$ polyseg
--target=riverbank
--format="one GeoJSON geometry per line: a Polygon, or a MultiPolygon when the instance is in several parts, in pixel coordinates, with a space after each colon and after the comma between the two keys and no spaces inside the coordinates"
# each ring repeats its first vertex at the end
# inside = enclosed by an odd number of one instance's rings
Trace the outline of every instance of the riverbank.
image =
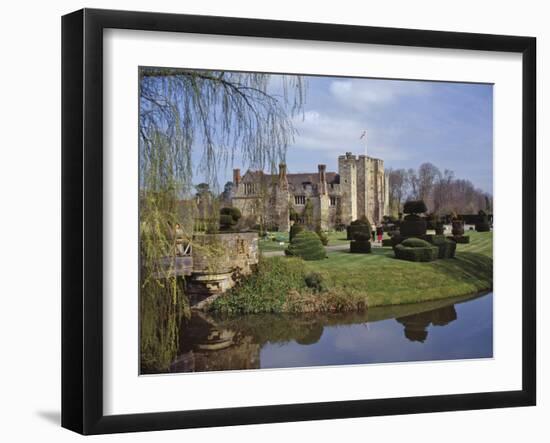
{"type": "Polygon", "coordinates": [[[415,303],[490,291],[493,284],[492,232],[480,232],[469,231],[470,243],[457,245],[456,258],[424,263],[411,262],[395,259],[393,251],[390,247],[373,248],[371,254],[352,254],[345,250],[327,250],[327,259],[318,261],[303,261],[299,259],[284,257],[270,257],[262,259],[258,272],[212,304],[211,310],[228,314],[270,312],[312,312],[357,310],[374,307],[415,303]]]}

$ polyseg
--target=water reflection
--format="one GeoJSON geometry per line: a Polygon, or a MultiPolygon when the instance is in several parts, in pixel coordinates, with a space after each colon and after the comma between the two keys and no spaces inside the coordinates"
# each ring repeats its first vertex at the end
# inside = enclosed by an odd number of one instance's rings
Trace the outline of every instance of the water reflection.
{"type": "Polygon", "coordinates": [[[436,309],[421,313],[396,318],[397,322],[401,323],[404,327],[404,335],[411,341],[424,342],[428,336],[428,332],[427,328],[431,324],[438,326],[444,326],[457,319],[457,313],[454,305],[450,305],[442,308],[436,309]]]}
{"type": "Polygon", "coordinates": [[[299,315],[264,314],[230,318],[216,317],[197,312],[182,327],[178,356],[170,367],[170,372],[191,372],[332,365],[382,362],[492,357],[492,293],[480,297],[466,297],[409,305],[374,308],[364,312],[303,314],[299,315]]]}

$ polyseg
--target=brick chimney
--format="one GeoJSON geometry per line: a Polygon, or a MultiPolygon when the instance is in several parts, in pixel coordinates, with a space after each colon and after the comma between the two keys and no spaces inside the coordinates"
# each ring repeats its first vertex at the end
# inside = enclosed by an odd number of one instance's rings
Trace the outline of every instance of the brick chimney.
{"type": "Polygon", "coordinates": [[[287,177],[286,164],[284,163],[280,163],[279,166],[279,179],[278,177],[279,182],[279,186],[284,189],[288,189],[288,182],[287,177]]]}
{"type": "Polygon", "coordinates": [[[238,187],[241,179],[240,170],[241,169],[234,169],[233,172],[233,183],[235,187],[238,187]]]}
{"type": "Polygon", "coordinates": [[[326,171],[326,165],[322,164],[318,164],[319,184],[319,194],[323,195],[327,193],[326,171]]]}

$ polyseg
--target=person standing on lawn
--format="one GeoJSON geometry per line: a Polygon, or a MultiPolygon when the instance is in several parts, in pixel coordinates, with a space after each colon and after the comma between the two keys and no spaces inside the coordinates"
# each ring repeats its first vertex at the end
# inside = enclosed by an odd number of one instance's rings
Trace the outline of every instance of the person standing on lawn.
{"type": "Polygon", "coordinates": [[[378,242],[380,243],[382,242],[383,232],[383,227],[380,225],[376,227],[376,231],[377,237],[378,242]]]}

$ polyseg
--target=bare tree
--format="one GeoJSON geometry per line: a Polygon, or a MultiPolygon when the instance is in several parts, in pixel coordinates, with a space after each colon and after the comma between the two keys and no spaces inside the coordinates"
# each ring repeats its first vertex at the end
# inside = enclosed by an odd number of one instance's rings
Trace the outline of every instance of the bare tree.
{"type": "Polygon", "coordinates": [[[441,177],[441,173],[439,169],[431,163],[427,162],[420,165],[418,172],[418,199],[425,201],[426,204],[432,206],[431,201],[433,188],[437,180],[441,177]]]}
{"type": "Polygon", "coordinates": [[[389,189],[388,188],[390,209],[393,214],[397,214],[401,211],[401,207],[407,195],[408,183],[408,172],[404,169],[392,169],[390,168],[385,171],[388,175],[389,189]]]}

